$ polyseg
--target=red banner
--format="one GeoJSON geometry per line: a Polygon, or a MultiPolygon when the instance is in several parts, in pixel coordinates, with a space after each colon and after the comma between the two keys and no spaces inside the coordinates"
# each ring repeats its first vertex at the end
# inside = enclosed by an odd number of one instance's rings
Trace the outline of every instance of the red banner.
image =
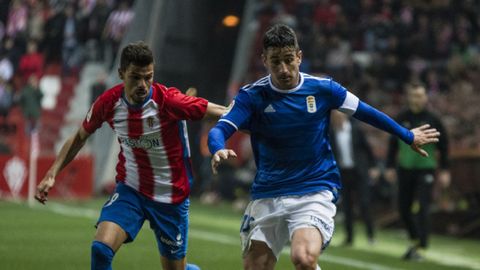
{"type": "MultiPolygon", "coordinates": [[[[89,156],[76,157],[57,177],[55,187],[49,193],[49,197],[53,197],[69,199],[83,199],[90,198],[93,193],[93,158],[89,156]]],[[[0,156],[0,198],[26,198],[28,193],[28,159],[16,156],[0,156]]],[[[39,157],[37,167],[37,179],[35,186],[39,183],[53,162],[55,157],[39,157]]]]}

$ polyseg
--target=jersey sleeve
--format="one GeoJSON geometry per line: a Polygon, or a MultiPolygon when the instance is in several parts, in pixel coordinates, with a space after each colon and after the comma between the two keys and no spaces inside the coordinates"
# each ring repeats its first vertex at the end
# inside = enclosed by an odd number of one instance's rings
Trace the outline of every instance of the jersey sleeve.
{"type": "Polygon", "coordinates": [[[246,124],[250,118],[253,112],[253,104],[249,95],[245,90],[240,90],[238,94],[235,98],[232,105],[231,110],[221,117],[220,122],[225,122],[232,126],[237,130],[240,128],[247,128],[246,124]]]}
{"type": "Polygon", "coordinates": [[[86,131],[90,134],[94,133],[98,128],[100,128],[103,123],[106,119],[105,118],[105,113],[104,109],[106,108],[105,99],[101,96],[97,98],[97,99],[91,106],[84,120],[82,125],[85,130],[86,131]]]}
{"type": "Polygon", "coordinates": [[[356,111],[358,107],[359,103],[359,99],[354,94],[350,92],[344,87],[335,81],[331,80],[330,89],[331,87],[332,94],[331,99],[332,109],[337,109],[349,115],[353,115],[356,111]]]}
{"type": "Polygon", "coordinates": [[[206,99],[196,97],[188,96],[182,93],[176,88],[168,88],[165,95],[165,102],[164,104],[166,112],[175,120],[199,120],[203,118],[207,110],[208,102],[206,99]]]}

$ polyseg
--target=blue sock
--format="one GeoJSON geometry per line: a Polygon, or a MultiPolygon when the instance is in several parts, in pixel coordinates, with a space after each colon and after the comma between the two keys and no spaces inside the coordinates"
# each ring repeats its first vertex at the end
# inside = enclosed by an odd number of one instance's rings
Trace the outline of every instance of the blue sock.
{"type": "Polygon", "coordinates": [[[110,247],[103,243],[99,241],[93,241],[91,249],[91,270],[112,270],[111,264],[114,256],[114,252],[113,251],[110,247]]]}
{"type": "Polygon", "coordinates": [[[198,265],[192,264],[187,264],[185,270],[201,270],[200,267],[196,266],[198,265]]]}

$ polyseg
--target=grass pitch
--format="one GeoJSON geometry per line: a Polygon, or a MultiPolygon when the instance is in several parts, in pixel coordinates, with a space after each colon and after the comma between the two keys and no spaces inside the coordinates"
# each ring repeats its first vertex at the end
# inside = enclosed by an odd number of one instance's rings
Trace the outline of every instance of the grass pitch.
{"type": "MultiPolygon", "coordinates": [[[[30,209],[26,204],[0,201],[0,270],[63,270],[90,269],[90,245],[95,231],[94,224],[105,198],[84,202],[49,201],[47,206],[38,205],[30,209]]],[[[360,227],[354,247],[345,247],[339,246],[344,237],[342,228],[338,225],[331,245],[320,258],[321,269],[368,269],[381,270],[420,269],[424,270],[461,269],[480,269],[480,241],[433,236],[431,240],[431,247],[427,253],[427,260],[423,262],[404,262],[400,258],[407,245],[403,231],[378,231],[375,246],[368,245],[360,227]]],[[[238,231],[242,214],[232,211],[229,205],[204,206],[193,200],[191,204],[188,261],[195,263],[205,270],[217,270],[242,269],[240,244],[238,231]]],[[[115,256],[113,266],[114,270],[161,269],[157,246],[150,227],[146,223],[134,242],[123,246],[115,256]]],[[[275,269],[293,269],[286,248],[275,269]]]]}

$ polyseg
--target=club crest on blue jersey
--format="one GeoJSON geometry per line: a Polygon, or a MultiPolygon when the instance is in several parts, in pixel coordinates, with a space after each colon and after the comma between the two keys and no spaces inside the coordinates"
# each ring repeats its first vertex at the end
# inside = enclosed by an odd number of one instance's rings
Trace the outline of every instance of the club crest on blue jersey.
{"type": "Polygon", "coordinates": [[[314,96],[308,96],[306,97],[307,111],[310,113],[315,113],[317,110],[316,101],[314,96]]]}

